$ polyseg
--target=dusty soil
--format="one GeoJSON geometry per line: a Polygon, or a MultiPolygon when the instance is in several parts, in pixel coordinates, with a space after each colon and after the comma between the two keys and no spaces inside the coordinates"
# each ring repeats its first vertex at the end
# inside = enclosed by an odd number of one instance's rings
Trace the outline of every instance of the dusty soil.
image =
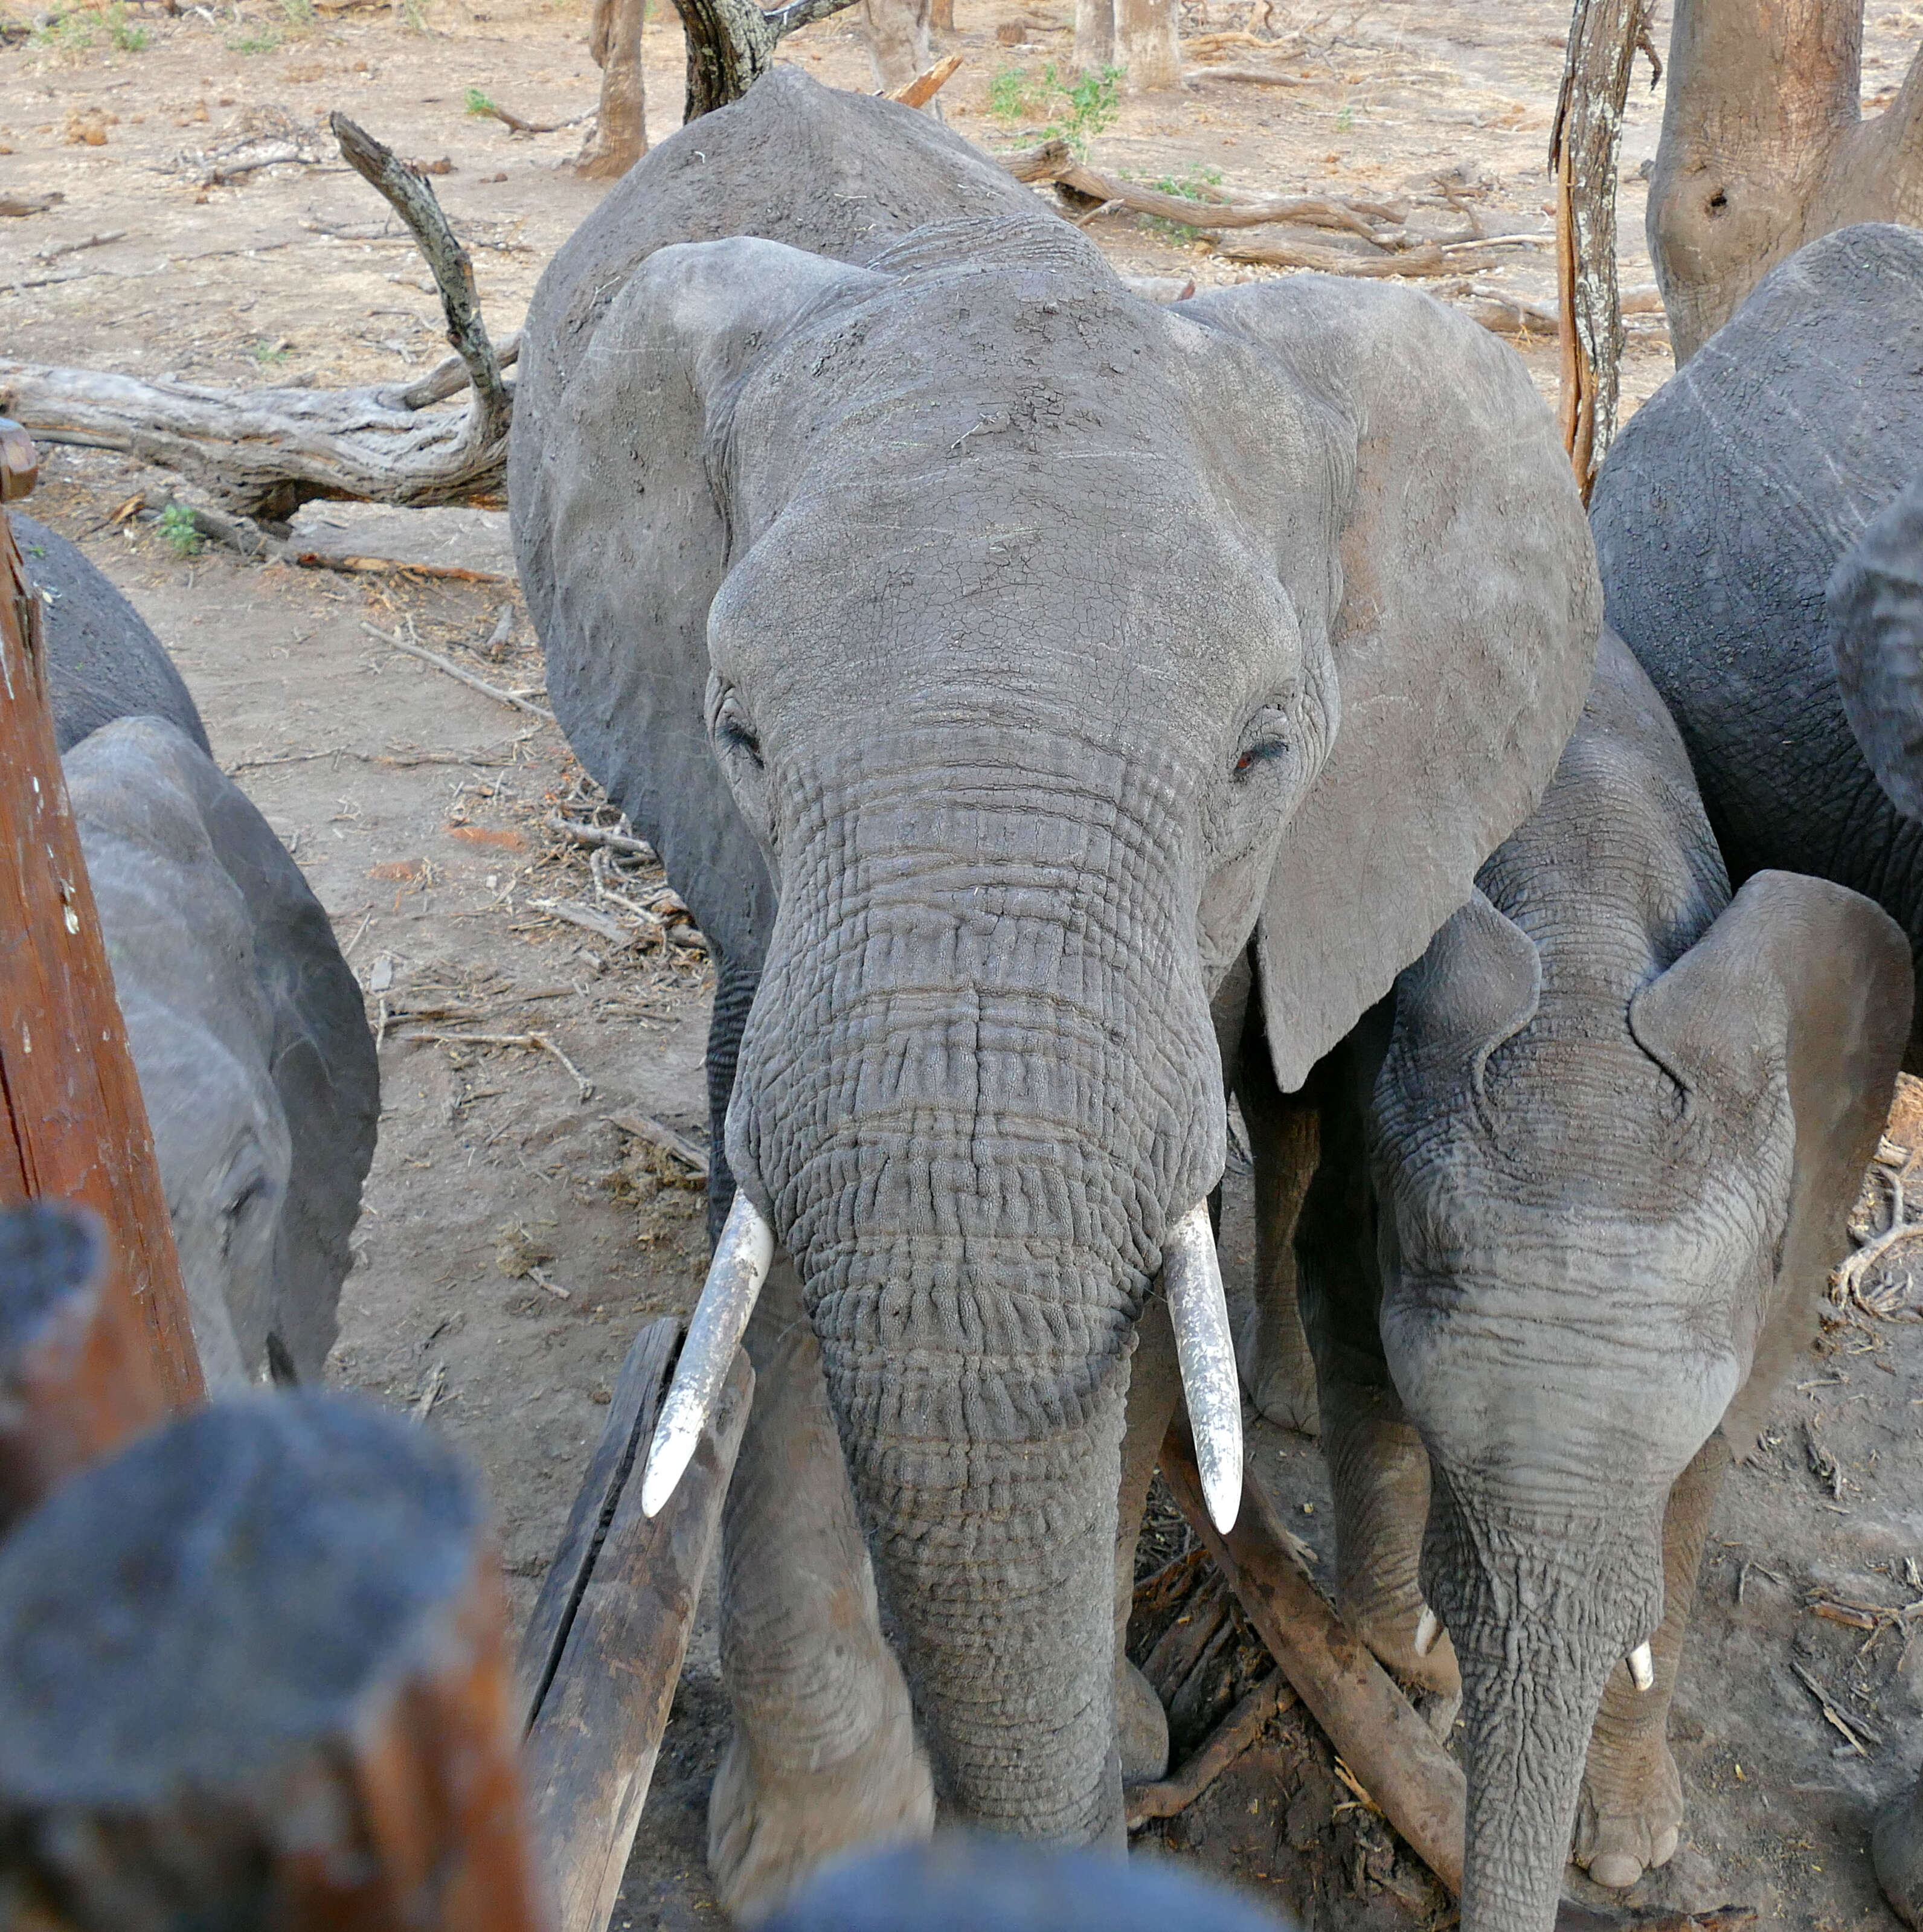
{"type": "MultiPolygon", "coordinates": [[[[516,1612],[532,1603],[626,1346],[645,1316],[688,1305],[704,1258],[698,1196],[609,1117],[640,1112],[700,1137],[707,981],[698,952],[640,938],[655,876],[600,876],[550,818],[594,815],[557,734],[388,648],[376,633],[413,638],[518,689],[542,681],[524,614],[500,656],[487,648],[512,594],[500,586],[355,578],[171,553],[150,524],[112,512],[170,480],[100,452],[52,452],[35,512],[83,543],[175,651],[217,747],[309,872],[383,1026],[384,1122],[333,1369],[340,1382],[421,1412],[480,1462],[494,1493],[516,1612]],[[559,1052],[430,1036],[542,1034],[559,1052]],[[555,902],[595,914],[601,931],[555,917],[555,902]]],[[[487,316],[497,338],[518,325],[540,268],[602,192],[568,172],[596,92],[580,8],[536,0],[425,0],[316,14],[309,0],[227,0],[166,20],[148,5],[26,16],[0,46],[0,194],[60,193],[50,213],[0,221],[0,339],[10,356],[218,382],[368,382],[424,368],[443,352],[436,302],[412,248],[325,143],[325,112],[340,106],[415,158],[448,164],[436,187],[476,254],[487,316]],[[262,136],[288,141],[308,158],[216,182],[224,161],[262,136]],[[560,130],[526,137],[467,111],[470,89],[560,130]]],[[[1780,1402],[1762,1456],[1726,1486],[1678,1702],[1675,1737],[1691,1810],[1684,1850],[1632,1903],[1756,1905],[1762,1922],[1830,1932],[1891,1928],[1864,1856],[1868,1818],[1923,1753],[1923,1660],[1891,1611],[1923,1598],[1923,1324],[1856,1314],[1832,1332],[1780,1402]]],[[[1197,76],[1178,94],[1124,101],[1090,148],[1096,166],[1157,184],[1409,199],[1413,228],[1503,238],[1504,266],[1427,284],[1449,300],[1552,292],[1544,152],[1568,15],[1561,2],[1204,0],[1184,8],[1197,76]],[[1274,88],[1208,76],[1210,64],[1277,66],[1299,84],[1274,88]]],[[[1148,1834],[1330,1928],[1442,1924],[1442,1898],[1334,1770],[1325,1743],[1290,1712],[1185,1816],[1148,1834]]],[[[698,1632],[616,1925],[676,1928],[717,1920],[701,1872],[705,1789],[724,1729],[710,1606],[698,1632]]],[[[951,125],[1000,150],[1076,116],[1046,71],[1068,53],[1066,1],[958,0],[962,70],[941,98],[951,125]]],[[[1090,230],[1125,271],[1217,283],[1264,274],[1208,255],[1180,228],[1106,215],[1090,230]]],[[[1326,1560],[1327,1494],[1312,1444],[1258,1428],[1254,1465],[1326,1560]]],[[[1654,151],[1663,96],[1640,75],[1628,115],[1622,198],[1624,285],[1647,286],[1640,167],[1654,151]]],[[[872,86],[857,30],[846,16],[794,35],[783,53],[834,85],[872,86]]],[[[1923,11],[1872,0],[1864,94],[1886,99],[1923,22],[1923,11]]],[[[664,7],[646,34],[652,124],[657,138],[680,118],[680,33],[664,7]]],[[[1659,317],[1632,320],[1624,410],[1658,388],[1670,367],[1659,317]]],[[[1554,385],[1553,350],[1519,343],[1546,392],[1554,385]]],[[[1246,1264],[1240,1204],[1231,1199],[1230,1262],[1246,1264]]]]}

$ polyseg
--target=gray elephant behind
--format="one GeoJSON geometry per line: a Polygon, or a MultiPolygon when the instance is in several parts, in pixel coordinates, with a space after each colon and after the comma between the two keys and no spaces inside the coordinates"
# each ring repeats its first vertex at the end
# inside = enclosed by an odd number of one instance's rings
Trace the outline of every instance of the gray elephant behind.
{"type": "Polygon", "coordinates": [[[334,1336],[340,1285],[353,1262],[349,1243],[373,1151],[379,1110],[378,1070],[359,990],[322,910],[297,866],[255,807],[213,762],[198,711],[161,645],[130,605],[76,548],[23,515],[12,518],[31,580],[41,598],[50,688],[67,783],[158,1158],[203,1370],[211,1388],[234,1388],[264,1379],[317,1381],[334,1336]]]}
{"type": "Polygon", "coordinates": [[[1598,477],[1591,509],[1610,621],[1636,655],[1676,718],[1734,878],[1771,866],[1832,879],[1875,898],[1923,947],[1923,828],[1877,782],[1900,758],[1900,658],[1883,654],[1918,626],[1914,580],[1907,604],[1888,580],[1873,594],[1874,565],[1902,530],[1871,536],[1916,474],[1923,444],[1923,234],[1890,224],[1861,224],[1826,235],[1771,271],[1730,321],[1625,425],[1598,477]],[[1868,574],[1848,568],[1850,554],[1868,539],[1868,574]]]}
{"type": "Polygon", "coordinates": [[[1336,1493],[1339,1589],[1347,1620],[1397,1670],[1463,1699],[1469,1801],[1464,1932],[1549,1932],[1570,1850],[1600,1883],[1627,1886],[1674,1852],[1684,1816],[1666,1722],[1712,1505],[1730,1460],[1747,1454],[1786,1370],[1816,1337],[1828,1272],[1848,1246],[1845,1225],[1886,1114],[1910,1016],[1910,952],[1901,930],[1868,898],[1828,881],[1765,869],[1733,896],[1677,732],[1648,680],[1620,641],[1606,632],[1590,700],[1540,808],[1482,867],[1475,894],[1316,1078],[1322,1157],[1296,1237],[1304,1315],[1318,1368],[1324,1439],[1336,1493]]]}
{"type": "MultiPolygon", "coordinates": [[[[710,1802],[710,1860],[728,1909],[752,1917],[826,1858],[862,1842],[926,1834],[934,1815],[1039,1840],[1121,1844],[1123,1775],[1158,1776],[1167,1748],[1152,1694],[1121,1664],[1116,1633],[1146,1485],[1179,1388],[1174,1328],[1198,1340],[1214,1256],[1204,1206],[1226,1160],[1223,1040],[1250,1030],[1272,1081],[1294,1088],[1468,894],[1477,867],[1540,796],[1587,691],[1598,619],[1592,550],[1552,424],[1515,356],[1472,325],[1413,292],[1300,277],[1160,308],[1131,296],[1094,245],[964,140],[895,104],[835,92],[778,66],[744,98],[664,141],[612,190],[543,277],[526,326],[508,474],[518,553],[558,714],[579,756],[655,845],[718,955],[709,1057],[718,1264],[676,1374],[722,1354],[766,1267],[746,1339],[758,1383],[724,1516],[722,1658],[736,1728],[710,1802]]],[[[1219,1446],[1240,1435],[1240,1406],[1225,1370],[1190,1407],[1219,1446]]]]}

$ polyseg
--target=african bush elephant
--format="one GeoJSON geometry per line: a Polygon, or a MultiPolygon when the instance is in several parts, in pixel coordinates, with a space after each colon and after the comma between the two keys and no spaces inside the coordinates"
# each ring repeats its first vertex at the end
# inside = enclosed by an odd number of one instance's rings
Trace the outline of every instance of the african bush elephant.
{"type": "Polygon", "coordinates": [[[1886,1114],[1910,1019],[1911,959],[1902,931],[1869,899],[1822,880],[1759,871],[1733,898],[1676,728],[1628,650],[1606,630],[1589,703],[1540,807],[1480,869],[1478,892],[1316,1076],[1322,1155],[1297,1235],[1305,1322],[1316,1354],[1345,1617],[1389,1664],[1463,1697],[1469,1801],[1464,1932],[1549,1932],[1570,1847],[1603,1884],[1627,1886],[1674,1852],[1683,1810],[1666,1720],[1712,1505],[1730,1456],[1747,1454],[1784,1372],[1816,1335],[1826,1282],[1886,1114]]]}
{"type": "Polygon", "coordinates": [[[760,1379],[724,1516],[722,1655],[736,1730],[710,1802],[710,1861],[729,1909],[752,1916],[842,1846],[926,1832],[933,1810],[1017,1836],[1120,1843],[1119,1726],[1141,1736],[1138,1682],[1118,1672],[1113,1600],[1175,1385],[1167,1350],[1186,1351],[1190,1412],[1229,1508],[1240,1424],[1204,1207],[1226,1161],[1224,1084],[1210,998],[1260,972],[1260,1022],[1278,1079],[1292,1088],[1420,950],[1544,786],[1587,690],[1598,616],[1590,548],[1553,430],[1516,359],[1477,328],[1411,292],[1301,278],[1160,308],[1130,296],[1093,245],[961,139],[890,102],[831,92],[786,67],[658,147],[614,189],[550,266],[529,311],[508,471],[518,556],[560,717],[582,760],[655,844],[718,956],[710,1063],[717,1254],[643,1485],[658,1502],[765,1274],[748,1340],[760,1379]]]}
{"type": "Polygon", "coordinates": [[[41,596],[50,688],[67,783],[149,1120],[186,1286],[195,1340],[210,1389],[236,1389],[264,1378],[317,1380],[336,1331],[335,1312],[379,1118],[378,1069],[358,987],[300,869],[254,806],[213,762],[198,711],[158,639],[104,576],[71,544],[17,512],[12,518],[30,578],[41,596]]]}
{"type": "MultiPolygon", "coordinates": [[[[1826,877],[1872,896],[1923,946],[1923,829],[1885,796],[1852,728],[1832,649],[1830,584],[1840,563],[1914,475],[1923,445],[1923,233],[1888,224],[1862,224],[1826,235],[1773,269],[1724,327],[1630,420],[1598,474],[1591,509],[1610,620],[1647,670],[1682,730],[1713,827],[1736,880],[1764,866],[1826,877]]],[[[1922,1038],[1910,1046],[1911,1064],[1923,1067],[1922,1038]]]]}

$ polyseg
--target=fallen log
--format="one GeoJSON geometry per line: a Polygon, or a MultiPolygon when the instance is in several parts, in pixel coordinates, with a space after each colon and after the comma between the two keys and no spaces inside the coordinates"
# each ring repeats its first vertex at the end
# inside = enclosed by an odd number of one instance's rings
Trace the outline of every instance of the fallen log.
{"type": "Polygon", "coordinates": [[[664,1391],[676,1323],[670,1320],[644,1330],[631,1352],[619,1393],[523,1646],[520,1676],[533,1704],[524,1754],[533,1814],[548,1852],[560,1932],[604,1932],[618,1895],[685,1657],[700,1591],[718,1528],[721,1508],[753,1394],[754,1370],[737,1350],[718,1402],[679,1489],[655,1519],[642,1514],[641,1473],[664,1391]]]}
{"type": "Polygon", "coordinates": [[[1496,257],[1451,256],[1438,244],[1426,244],[1395,254],[1362,256],[1307,242],[1287,239],[1267,240],[1234,234],[1224,236],[1204,230],[1216,254],[1231,260],[1254,264],[1307,269],[1328,274],[1373,278],[1396,277],[1426,278],[1457,275],[1486,269],[1494,265],[1496,257]]]}
{"type": "Polygon", "coordinates": [[[1176,1501],[1238,1598],[1252,1622],[1330,1742],[1398,1832],[1453,1894],[1460,1892],[1465,1838],[1466,1789],[1462,1774],[1366,1647],[1349,1632],[1290,1554],[1288,1532],[1256,1483],[1245,1479],[1240,1515],[1226,1536],[1216,1530],[1206,1508],[1186,1419],[1178,1415],[1163,1444],[1160,1465],[1176,1501]]]}
{"type": "Polygon", "coordinates": [[[480,316],[471,264],[424,176],[343,116],[331,119],[344,156],[388,202],[409,229],[433,272],[464,380],[450,390],[440,369],[427,378],[428,404],[466,387],[469,400],[459,409],[437,409],[410,402],[422,386],[328,391],[266,388],[236,392],[179,383],[151,383],[110,372],[34,365],[0,358],[0,414],[12,415],[44,441],[122,450],[179,473],[240,514],[278,521],[312,497],[343,496],[400,504],[442,504],[498,496],[502,486],[512,398],[480,316]]]}

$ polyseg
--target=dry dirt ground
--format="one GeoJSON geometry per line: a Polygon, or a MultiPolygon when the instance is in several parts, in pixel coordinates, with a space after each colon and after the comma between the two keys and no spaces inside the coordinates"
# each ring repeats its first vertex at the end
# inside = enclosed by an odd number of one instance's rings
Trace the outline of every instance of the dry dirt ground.
{"type": "MultiPolygon", "coordinates": [[[[538,648],[502,587],[338,576],[171,552],[152,524],[112,513],[169,479],[100,452],[57,451],[34,511],[83,544],[166,640],[199,699],[217,748],[308,870],[383,1026],[384,1122],[334,1366],[340,1382],[422,1412],[480,1462],[494,1492],[516,1611],[532,1603],[626,1347],[643,1316],[688,1305],[704,1259],[698,1197],[613,1118],[640,1112],[699,1136],[707,982],[698,950],[638,938],[658,874],[602,872],[552,820],[594,816],[556,734],[387,647],[410,636],[517,688],[538,689],[538,648]],[[539,1035],[554,1047],[475,1045],[458,1036],[539,1035]],[[599,929],[555,916],[556,902],[598,918],[599,929]]],[[[432,286],[407,242],[325,143],[324,114],[339,106],[415,158],[448,164],[436,186],[474,252],[494,334],[515,327],[542,266],[602,192],[568,172],[596,93],[578,4],[424,0],[316,11],[310,0],[225,0],[166,19],[147,4],[30,15],[1,0],[0,195],[59,193],[50,212],[0,220],[0,344],[10,356],[213,382],[366,382],[423,369],[442,352],[432,286]],[[476,90],[528,121],[568,124],[529,136],[467,111],[476,90]],[[221,178],[263,139],[305,158],[221,178]]],[[[1898,1612],[1923,1596],[1923,1324],[1859,1316],[1832,1332],[1782,1399],[1762,1460],[1732,1476],[1719,1516],[1674,1725],[1691,1815],[1684,1851],[1633,1903],[1755,1906],[1765,1925],[1888,1932],[1864,1855],[1867,1819],[1923,1753],[1923,1655],[1898,1612]]],[[[1410,199],[1414,226],[1505,238],[1503,267],[1428,284],[1452,301],[1490,290],[1540,299],[1552,289],[1544,154],[1568,10],[1547,0],[1205,1],[1184,8],[1196,74],[1179,93],[1130,100],[1092,142],[1097,166],[1161,184],[1410,199]],[[1295,84],[1270,88],[1208,76],[1207,62],[1277,67],[1295,84]]],[[[1290,1713],[1186,1816],[1150,1835],[1330,1928],[1441,1926],[1444,1901],[1332,1768],[1326,1744],[1290,1713]]],[[[724,1727],[710,1606],[697,1636],[616,1925],[674,1928],[717,1922],[701,1872],[702,1803],[724,1727]]],[[[958,0],[962,71],[941,98],[950,125],[994,148],[1020,146],[1078,112],[1048,76],[1068,52],[1066,1],[958,0]]],[[[1217,282],[1264,274],[1208,256],[1182,229],[1108,215],[1090,231],[1125,271],[1217,282]]],[[[1312,1444],[1258,1428],[1254,1462],[1326,1562],[1327,1494],[1312,1444]]],[[[1624,286],[1647,286],[1640,168],[1654,149],[1662,100],[1640,70],[1628,116],[1622,198],[1624,286]]],[[[796,34],[782,52],[834,85],[872,85],[851,16],[796,34]]],[[[680,118],[681,37],[661,7],[645,43],[652,126],[658,139],[680,118]]],[[[1872,0],[1865,98],[1888,95],[1923,15],[1872,0]]],[[[1633,322],[1624,407],[1654,392],[1670,366],[1659,319],[1633,322]]],[[[1553,386],[1553,350],[1520,344],[1544,388],[1553,386]]],[[[1231,1265],[1247,1246],[1232,1190],[1231,1265]]]]}

